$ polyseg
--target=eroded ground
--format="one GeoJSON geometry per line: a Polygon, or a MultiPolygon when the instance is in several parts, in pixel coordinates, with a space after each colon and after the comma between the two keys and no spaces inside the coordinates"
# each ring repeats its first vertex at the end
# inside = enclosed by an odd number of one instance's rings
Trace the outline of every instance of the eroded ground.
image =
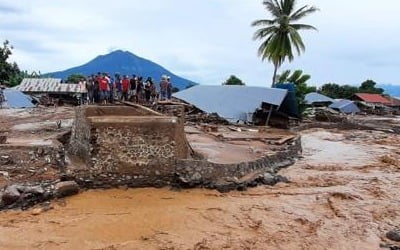
{"type": "Polygon", "coordinates": [[[0,213],[0,245],[4,249],[205,249],[379,249],[381,244],[387,242],[384,233],[400,225],[400,213],[398,189],[400,182],[400,136],[378,132],[362,131],[331,131],[315,129],[303,132],[304,158],[280,173],[290,179],[291,183],[281,183],[274,187],[260,187],[244,192],[234,192],[223,194],[208,190],[186,190],[178,192],[165,189],[142,189],[95,191],[88,191],[65,200],[60,200],[53,203],[54,209],[37,215],[34,209],[23,212],[10,211],[0,213]]]}

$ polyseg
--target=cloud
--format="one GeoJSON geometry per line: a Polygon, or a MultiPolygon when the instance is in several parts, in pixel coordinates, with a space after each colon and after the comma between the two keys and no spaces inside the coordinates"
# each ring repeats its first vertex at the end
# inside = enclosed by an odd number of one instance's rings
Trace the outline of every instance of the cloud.
{"type": "Polygon", "coordinates": [[[21,10],[12,6],[6,5],[2,3],[0,3],[0,14],[15,13],[19,13],[20,11],[21,10]]]}
{"type": "MultiPolygon", "coordinates": [[[[261,61],[257,56],[257,49],[260,43],[252,40],[253,29],[249,24],[256,19],[268,17],[261,0],[189,0],[115,0],[111,2],[103,0],[62,0],[58,1],[44,0],[3,0],[0,6],[0,40],[9,39],[15,47],[14,58],[24,70],[57,71],[85,63],[100,54],[104,54],[116,49],[128,50],[140,56],[156,62],[176,73],[198,82],[206,84],[219,84],[233,73],[250,85],[269,86],[272,78],[273,68],[270,63],[261,61]]],[[[307,48],[307,52],[290,63],[285,63],[281,70],[299,68],[312,75],[312,83],[318,85],[327,82],[350,83],[357,84],[366,78],[371,78],[379,82],[398,82],[393,65],[398,65],[398,61],[392,57],[400,53],[400,31],[397,26],[397,10],[400,5],[399,0],[365,1],[361,4],[356,1],[350,2],[346,0],[299,0],[299,6],[305,4],[316,5],[321,11],[303,21],[317,26],[319,32],[302,32],[307,48]]]]}

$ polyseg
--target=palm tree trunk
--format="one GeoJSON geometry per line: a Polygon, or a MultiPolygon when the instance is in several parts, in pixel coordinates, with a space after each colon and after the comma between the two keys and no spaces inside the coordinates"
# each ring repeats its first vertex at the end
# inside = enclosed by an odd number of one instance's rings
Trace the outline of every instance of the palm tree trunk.
{"type": "Polygon", "coordinates": [[[275,87],[277,75],[277,71],[279,66],[277,65],[279,64],[274,63],[274,72],[272,82],[271,88],[272,86],[272,88],[275,87]]]}

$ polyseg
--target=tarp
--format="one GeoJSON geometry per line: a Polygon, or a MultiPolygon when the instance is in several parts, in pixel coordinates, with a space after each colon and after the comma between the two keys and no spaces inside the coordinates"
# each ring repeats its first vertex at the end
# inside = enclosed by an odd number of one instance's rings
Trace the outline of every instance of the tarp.
{"type": "Polygon", "coordinates": [[[206,113],[216,113],[221,117],[229,121],[234,123],[238,121],[248,121],[249,114],[251,114],[255,112],[257,108],[260,108],[263,102],[277,106],[280,106],[287,95],[288,91],[283,89],[240,86],[231,86],[227,85],[221,86],[209,86],[199,85],[173,94],[174,97],[193,105],[206,113]]]}
{"type": "Polygon", "coordinates": [[[284,89],[288,89],[288,93],[279,110],[281,112],[286,114],[291,117],[300,118],[300,114],[298,104],[296,98],[296,87],[294,84],[290,83],[278,83],[280,84],[276,84],[276,88],[284,89]]]}
{"type": "Polygon", "coordinates": [[[314,92],[312,93],[310,93],[305,96],[305,100],[306,104],[312,105],[314,103],[334,103],[334,100],[331,98],[321,94],[314,92]]]}
{"type": "Polygon", "coordinates": [[[32,108],[36,106],[32,103],[32,98],[24,94],[20,91],[12,89],[4,89],[3,92],[5,100],[5,101],[2,105],[7,108],[32,108]]]}
{"type": "Polygon", "coordinates": [[[331,108],[347,114],[354,113],[359,113],[360,111],[360,110],[355,103],[349,100],[339,100],[341,101],[337,101],[329,106],[329,108],[331,108]]]}

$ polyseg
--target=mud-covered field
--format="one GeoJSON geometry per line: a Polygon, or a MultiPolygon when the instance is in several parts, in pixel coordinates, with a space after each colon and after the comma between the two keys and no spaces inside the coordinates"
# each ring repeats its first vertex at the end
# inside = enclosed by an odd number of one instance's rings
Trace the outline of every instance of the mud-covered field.
{"type": "Polygon", "coordinates": [[[341,131],[316,129],[303,132],[303,141],[304,157],[292,166],[280,172],[289,179],[291,183],[281,183],[273,187],[262,186],[243,192],[234,192],[223,194],[209,190],[191,190],[173,191],[166,189],[125,189],[88,191],[67,199],[53,202],[52,209],[45,212],[34,208],[25,212],[13,211],[0,213],[0,245],[2,249],[379,249],[388,244],[396,245],[384,236],[388,231],[400,226],[400,201],[398,189],[400,185],[400,136],[373,131],[341,131]]]}

